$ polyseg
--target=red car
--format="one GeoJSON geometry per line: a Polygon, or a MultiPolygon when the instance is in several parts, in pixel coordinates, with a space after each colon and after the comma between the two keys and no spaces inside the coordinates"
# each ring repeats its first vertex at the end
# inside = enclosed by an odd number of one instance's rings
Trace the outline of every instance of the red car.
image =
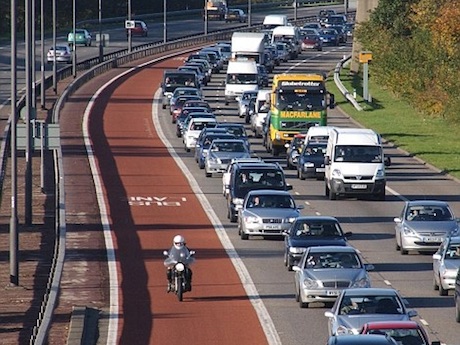
{"type": "Polygon", "coordinates": [[[147,37],[148,35],[148,28],[144,21],[136,20],[134,23],[134,27],[129,29],[127,29],[127,36],[129,33],[129,31],[131,31],[131,35],[134,36],[138,36],[147,37]]]}
{"type": "Polygon", "coordinates": [[[360,334],[378,334],[391,336],[393,338],[400,344],[405,345],[440,345],[441,341],[434,341],[430,343],[426,332],[420,324],[414,321],[377,321],[364,324],[360,334]]]}

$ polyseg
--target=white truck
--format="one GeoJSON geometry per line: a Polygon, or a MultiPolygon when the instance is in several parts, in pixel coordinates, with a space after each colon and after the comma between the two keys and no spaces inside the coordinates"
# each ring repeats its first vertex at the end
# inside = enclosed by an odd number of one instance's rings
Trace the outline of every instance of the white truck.
{"type": "Polygon", "coordinates": [[[302,49],[301,43],[301,38],[299,28],[295,26],[278,26],[273,29],[271,39],[271,43],[274,44],[279,41],[287,41],[291,43],[294,47],[295,51],[295,56],[291,56],[291,58],[295,58],[301,53],[302,49]]]}
{"type": "Polygon", "coordinates": [[[228,64],[225,85],[225,104],[227,105],[237,97],[241,95],[244,91],[249,91],[251,90],[258,91],[259,82],[257,65],[255,61],[246,59],[244,60],[235,60],[231,59],[228,64]]]}
{"type": "Polygon", "coordinates": [[[262,65],[266,63],[264,57],[265,55],[265,45],[268,40],[265,33],[253,32],[234,32],[232,36],[231,43],[231,50],[233,59],[247,59],[257,61],[255,62],[262,65]]]}
{"type": "Polygon", "coordinates": [[[288,19],[287,15],[282,15],[275,14],[271,15],[266,15],[263,22],[263,29],[267,30],[271,30],[278,26],[287,26],[288,24],[288,19]]]}
{"type": "Polygon", "coordinates": [[[356,196],[371,195],[380,200],[385,200],[385,189],[386,185],[385,166],[389,166],[391,163],[390,159],[384,157],[382,141],[380,135],[370,129],[356,128],[346,128],[334,127],[330,132],[325,157],[325,194],[331,200],[335,200],[340,195],[344,196],[349,195],[356,196]]]}

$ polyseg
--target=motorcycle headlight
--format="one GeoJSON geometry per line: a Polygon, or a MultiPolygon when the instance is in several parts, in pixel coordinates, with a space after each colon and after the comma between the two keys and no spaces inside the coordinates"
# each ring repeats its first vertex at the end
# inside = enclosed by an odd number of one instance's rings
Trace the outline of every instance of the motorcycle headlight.
{"type": "Polygon", "coordinates": [[[185,270],[185,265],[182,263],[178,263],[175,265],[175,269],[179,272],[181,272],[185,270]]]}
{"type": "Polygon", "coordinates": [[[342,175],[340,170],[338,169],[334,169],[332,172],[332,178],[342,178],[342,175]]]}

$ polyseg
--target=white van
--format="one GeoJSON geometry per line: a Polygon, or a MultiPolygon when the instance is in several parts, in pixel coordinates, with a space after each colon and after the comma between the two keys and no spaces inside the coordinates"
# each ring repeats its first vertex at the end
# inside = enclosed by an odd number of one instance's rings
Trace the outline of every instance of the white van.
{"type": "Polygon", "coordinates": [[[385,167],[390,165],[390,159],[384,157],[382,142],[380,135],[370,129],[354,128],[343,128],[335,127],[330,132],[325,157],[325,194],[331,200],[335,200],[340,195],[372,195],[379,200],[385,200],[385,188],[386,184],[385,167]]]}
{"type": "Polygon", "coordinates": [[[228,105],[230,101],[234,101],[236,97],[241,96],[244,91],[258,90],[259,81],[257,65],[254,60],[237,60],[239,59],[229,61],[227,71],[225,85],[225,104],[228,105]]]}
{"type": "Polygon", "coordinates": [[[309,140],[314,141],[322,141],[326,142],[328,141],[331,130],[335,128],[336,127],[330,126],[313,126],[308,129],[304,142],[306,146],[309,140]]]}
{"type": "Polygon", "coordinates": [[[278,26],[273,29],[271,40],[271,44],[275,44],[279,41],[289,41],[295,47],[296,56],[292,56],[291,58],[294,58],[301,53],[302,49],[301,48],[301,38],[299,28],[292,26],[278,26]]]}
{"type": "Polygon", "coordinates": [[[262,89],[264,90],[259,90],[257,95],[254,114],[251,114],[251,128],[254,133],[255,137],[261,137],[262,133],[263,125],[270,109],[270,99],[271,89],[262,89]]]}
{"type": "Polygon", "coordinates": [[[270,30],[271,30],[278,26],[285,26],[289,25],[288,21],[288,17],[285,15],[280,15],[274,14],[272,15],[266,15],[263,22],[263,29],[270,30]]]}

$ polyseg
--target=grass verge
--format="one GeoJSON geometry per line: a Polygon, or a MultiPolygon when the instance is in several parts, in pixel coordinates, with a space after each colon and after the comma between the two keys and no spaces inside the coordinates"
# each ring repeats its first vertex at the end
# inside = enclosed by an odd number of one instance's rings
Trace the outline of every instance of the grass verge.
{"type": "Polygon", "coordinates": [[[460,124],[450,123],[444,119],[429,117],[415,110],[407,101],[399,99],[386,90],[382,88],[369,77],[369,93],[372,97],[371,102],[366,102],[362,97],[362,74],[350,74],[349,67],[344,67],[341,72],[341,80],[348,91],[356,90],[356,99],[364,110],[358,111],[349,103],[336,86],[332,78],[328,78],[327,87],[335,96],[337,105],[353,118],[364,126],[373,129],[382,135],[388,141],[418,157],[426,162],[455,177],[460,179],[460,142],[458,134],[460,130],[460,124]]]}

